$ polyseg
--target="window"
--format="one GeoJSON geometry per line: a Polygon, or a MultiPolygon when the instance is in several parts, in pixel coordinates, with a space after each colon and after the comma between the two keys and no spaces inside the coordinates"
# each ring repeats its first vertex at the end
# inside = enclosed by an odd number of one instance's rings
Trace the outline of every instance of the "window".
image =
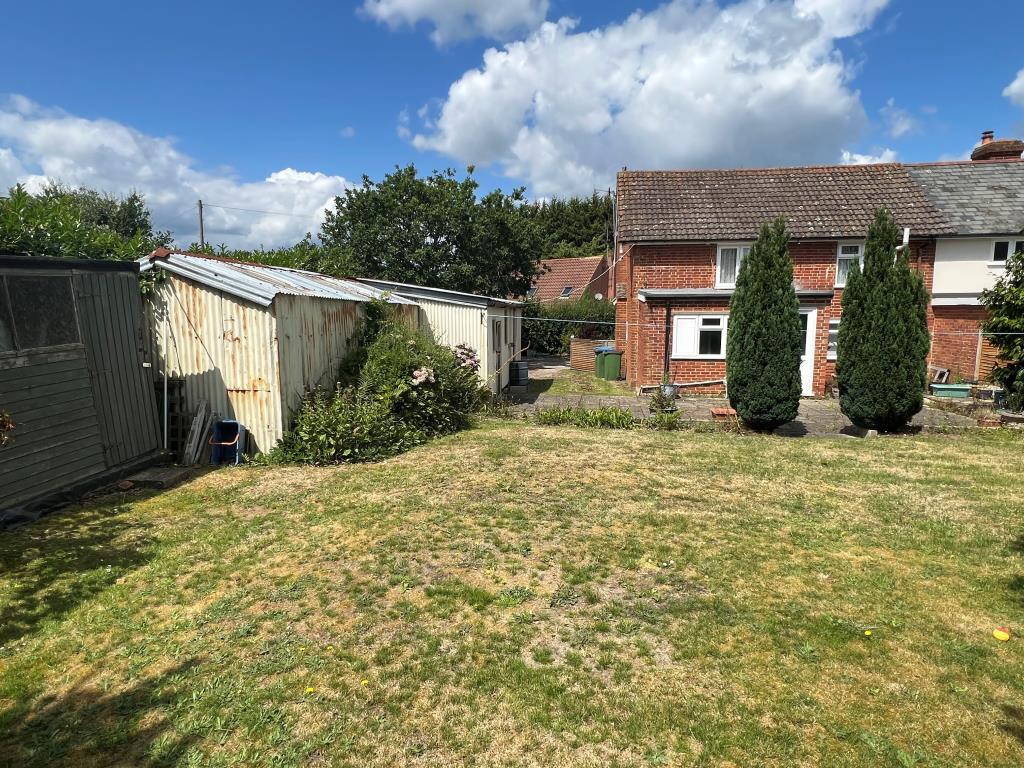
{"type": "Polygon", "coordinates": [[[845,286],[850,271],[854,263],[858,263],[863,268],[863,244],[847,244],[841,243],[838,249],[835,287],[841,287],[845,286]]]}
{"type": "Polygon", "coordinates": [[[838,335],[840,320],[839,318],[829,320],[828,331],[828,336],[827,359],[834,362],[837,358],[838,344],[838,335]]]}
{"type": "Polygon", "coordinates": [[[3,279],[0,277],[0,353],[12,351],[16,349],[14,340],[13,325],[3,279]]]}
{"type": "Polygon", "coordinates": [[[79,336],[70,278],[64,277],[35,276],[9,276],[6,280],[8,296],[18,349],[25,350],[79,343],[79,336]]]}
{"type": "Polygon", "coordinates": [[[560,299],[564,299],[569,297],[573,290],[573,286],[570,285],[563,288],[561,293],[559,297],[560,299]]]}
{"type": "Polygon", "coordinates": [[[677,358],[724,359],[725,355],[728,317],[724,315],[674,315],[673,323],[672,355],[677,358]]]}
{"type": "Polygon", "coordinates": [[[743,259],[750,253],[750,245],[735,244],[719,246],[718,251],[716,281],[717,287],[731,287],[735,286],[737,276],[742,266],[743,259]]]}
{"type": "Polygon", "coordinates": [[[536,287],[530,287],[527,291],[526,296],[528,299],[532,299],[536,295],[537,289],[536,287]]]}
{"type": "Polygon", "coordinates": [[[993,249],[992,261],[999,264],[1005,264],[1011,254],[1024,251],[1024,240],[994,240],[993,249]],[[1009,250],[1012,244],[1013,251],[1009,250]]]}

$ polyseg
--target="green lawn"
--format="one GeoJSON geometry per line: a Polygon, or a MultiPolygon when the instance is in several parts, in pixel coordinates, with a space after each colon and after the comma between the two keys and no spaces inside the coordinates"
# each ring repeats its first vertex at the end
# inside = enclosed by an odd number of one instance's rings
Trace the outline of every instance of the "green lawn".
{"type": "Polygon", "coordinates": [[[530,379],[528,386],[528,392],[534,394],[545,393],[555,395],[631,395],[635,393],[622,381],[612,381],[599,378],[593,373],[568,369],[553,379],[530,379]]]}
{"type": "Polygon", "coordinates": [[[255,766],[644,766],[648,765],[1009,766],[1024,764],[1024,439],[1003,433],[923,438],[802,440],[717,434],[590,431],[488,422],[383,464],[310,469],[226,468],[162,495],[106,500],[0,536],[0,766],[250,765],[255,766]],[[1015,631],[1006,644],[991,637],[998,624],[1015,631]]]}

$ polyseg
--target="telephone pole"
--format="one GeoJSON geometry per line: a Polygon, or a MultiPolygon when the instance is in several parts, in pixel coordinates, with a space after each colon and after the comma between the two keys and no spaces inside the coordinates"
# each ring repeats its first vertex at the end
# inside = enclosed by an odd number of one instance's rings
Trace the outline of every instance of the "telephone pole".
{"type": "Polygon", "coordinates": [[[201,248],[205,248],[204,220],[203,217],[203,203],[200,198],[198,201],[198,210],[199,230],[200,244],[201,248]]]}

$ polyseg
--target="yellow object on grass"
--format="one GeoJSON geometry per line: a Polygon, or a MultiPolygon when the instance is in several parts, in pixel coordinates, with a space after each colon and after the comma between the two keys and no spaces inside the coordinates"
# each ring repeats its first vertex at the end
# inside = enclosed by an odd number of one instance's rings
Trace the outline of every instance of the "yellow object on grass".
{"type": "Polygon", "coordinates": [[[993,635],[996,639],[1004,642],[1009,640],[1010,636],[1009,630],[1003,627],[998,627],[993,631],[993,635]]]}

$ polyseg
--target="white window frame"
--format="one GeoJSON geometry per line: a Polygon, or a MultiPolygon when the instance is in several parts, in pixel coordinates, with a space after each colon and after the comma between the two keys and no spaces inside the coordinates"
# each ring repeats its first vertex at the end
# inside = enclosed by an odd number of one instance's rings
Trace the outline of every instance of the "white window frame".
{"type": "Polygon", "coordinates": [[[751,242],[726,242],[717,244],[715,271],[715,284],[716,288],[735,288],[735,282],[723,282],[721,278],[722,254],[722,249],[737,249],[737,253],[736,276],[738,276],[744,260],[749,254],[752,244],[751,242]]]}
{"type": "Polygon", "coordinates": [[[1024,235],[1007,235],[994,238],[991,243],[989,263],[993,266],[1000,267],[1005,267],[1010,257],[1019,250],[1024,250],[1024,248],[1018,249],[1013,246],[1019,243],[1024,245],[1024,235]],[[996,260],[995,255],[996,244],[1000,242],[1008,242],[1007,260],[996,260]]]}
{"type": "Polygon", "coordinates": [[[846,281],[840,282],[840,275],[839,264],[840,260],[844,258],[848,259],[852,257],[842,255],[842,247],[855,246],[859,247],[859,255],[858,264],[860,269],[863,270],[865,253],[865,241],[861,240],[859,241],[841,241],[837,244],[836,257],[836,269],[834,285],[837,288],[842,288],[846,286],[846,281]]]}
{"type": "Polygon", "coordinates": [[[838,333],[841,322],[841,317],[839,318],[831,318],[828,322],[828,334],[826,339],[827,361],[837,361],[838,343],[838,333]],[[833,331],[833,325],[836,335],[836,349],[834,352],[831,348],[831,338],[833,331]]]}
{"type": "Polygon", "coordinates": [[[710,312],[706,313],[680,313],[672,315],[672,360],[724,360],[726,356],[728,328],[728,313],[720,312],[710,312]],[[700,331],[702,327],[703,321],[709,319],[720,319],[722,336],[721,353],[712,355],[699,353],[700,331]],[[694,327],[686,337],[682,336],[680,332],[680,326],[684,320],[691,320],[695,321],[694,327]]]}

